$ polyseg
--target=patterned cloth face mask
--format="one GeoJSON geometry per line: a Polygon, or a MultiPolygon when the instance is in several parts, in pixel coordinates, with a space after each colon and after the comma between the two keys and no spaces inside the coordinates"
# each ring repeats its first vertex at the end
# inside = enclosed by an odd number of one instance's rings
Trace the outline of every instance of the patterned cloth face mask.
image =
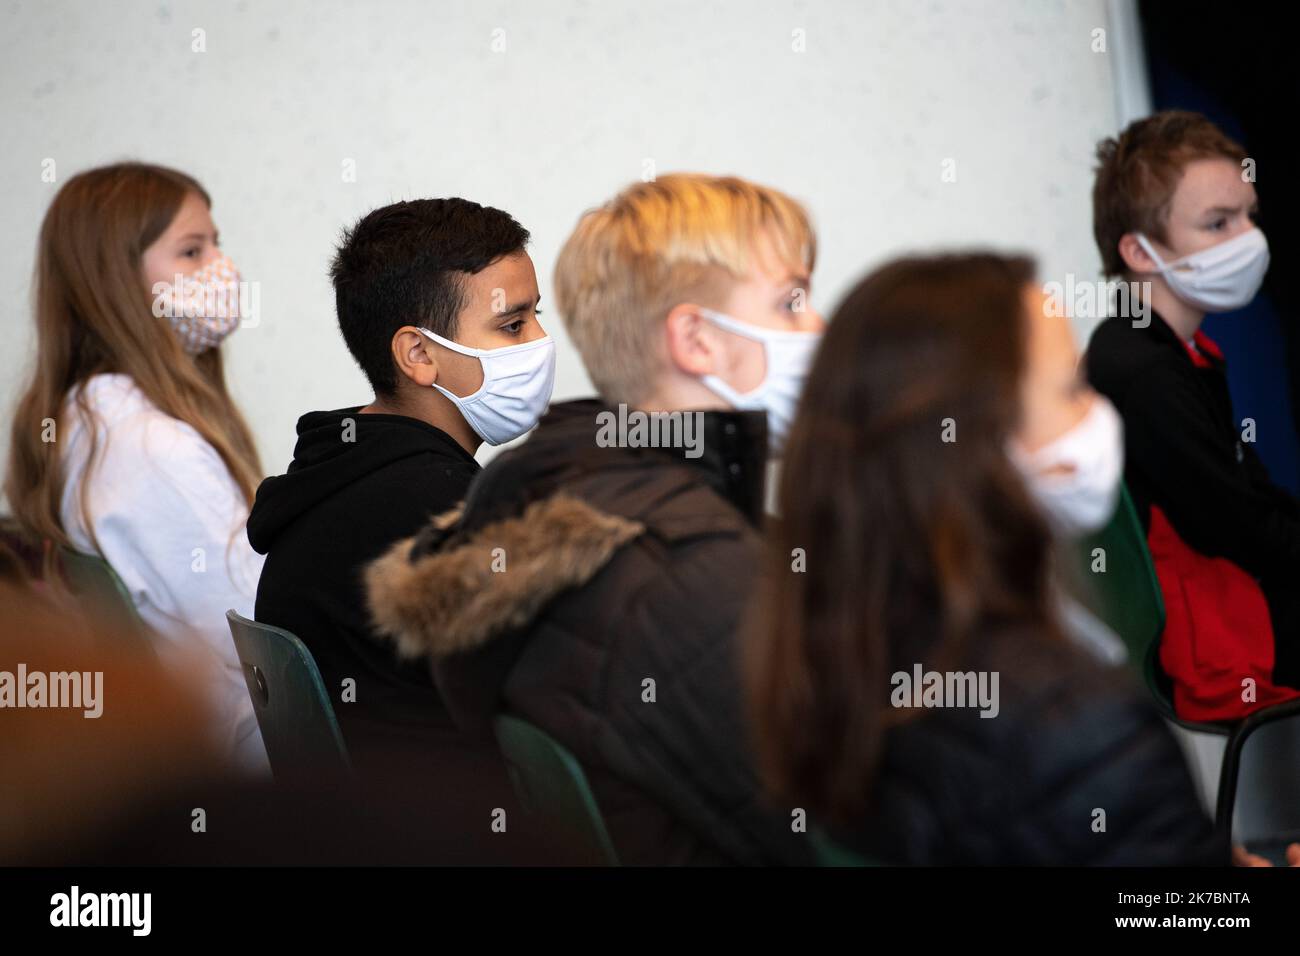
{"type": "Polygon", "coordinates": [[[189,276],[178,276],[175,282],[154,284],[153,315],[167,319],[188,355],[196,355],[216,347],[237,328],[240,322],[240,274],[229,257],[223,254],[189,276]]]}

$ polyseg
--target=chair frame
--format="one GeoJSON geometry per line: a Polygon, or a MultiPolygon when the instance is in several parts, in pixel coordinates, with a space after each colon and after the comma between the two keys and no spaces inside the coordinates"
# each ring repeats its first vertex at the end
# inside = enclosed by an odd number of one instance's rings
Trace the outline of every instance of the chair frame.
{"type": "MultiPolygon", "coordinates": [[[[287,643],[307,666],[308,675],[324,710],[327,726],[336,748],[339,759],[339,767],[344,774],[350,774],[352,769],[351,760],[331,701],[314,659],[306,645],[296,636],[284,629],[245,618],[232,609],[225,613],[239,657],[260,729],[265,740],[268,729],[262,725],[262,713],[268,698],[267,680],[260,666],[245,659],[242,646],[241,627],[268,633],[287,643]]],[[[278,768],[272,763],[273,775],[299,771],[299,766],[278,768]]]]}

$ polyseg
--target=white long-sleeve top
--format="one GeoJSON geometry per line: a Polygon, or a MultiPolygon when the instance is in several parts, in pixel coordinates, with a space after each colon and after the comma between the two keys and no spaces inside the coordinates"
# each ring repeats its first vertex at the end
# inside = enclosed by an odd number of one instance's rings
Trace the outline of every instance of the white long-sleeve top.
{"type": "Polygon", "coordinates": [[[61,504],[62,523],[75,548],[103,557],[122,579],[143,621],[153,630],[162,661],[206,656],[210,665],[214,733],[239,767],[254,774],[270,773],[267,757],[225,614],[230,607],[251,619],[263,557],[252,550],[245,533],[249,507],[218,453],[193,427],[162,412],[146,398],[129,376],[103,373],[90,378],[83,386],[94,420],[99,445],[85,491],[93,539],[83,520],[80,491],[87,478],[90,432],[71,398],[56,433],[66,477],[61,504]]]}

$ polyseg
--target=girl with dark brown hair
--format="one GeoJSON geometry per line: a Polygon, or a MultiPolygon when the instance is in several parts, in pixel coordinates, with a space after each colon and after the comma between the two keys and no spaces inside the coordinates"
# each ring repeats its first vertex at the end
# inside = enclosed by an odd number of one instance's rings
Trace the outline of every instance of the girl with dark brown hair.
{"type": "Polygon", "coordinates": [[[749,657],[751,705],[764,774],[784,804],[803,807],[846,846],[885,862],[912,864],[1140,864],[1226,862],[1227,849],[1215,843],[1179,748],[1137,687],[1080,647],[1063,629],[1051,560],[1053,530],[1076,531],[1105,521],[1114,503],[1122,460],[1115,411],[1082,383],[1068,322],[1045,308],[1028,259],[977,254],[896,260],[854,288],[833,317],[806,386],[788,447],[769,572],[749,657]]]}

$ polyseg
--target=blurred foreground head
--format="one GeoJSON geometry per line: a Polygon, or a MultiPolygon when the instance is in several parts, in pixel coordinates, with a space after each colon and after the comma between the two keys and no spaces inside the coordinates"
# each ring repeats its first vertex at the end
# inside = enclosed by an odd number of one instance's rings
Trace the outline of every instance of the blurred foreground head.
{"type": "Polygon", "coordinates": [[[1052,533],[1008,453],[1012,443],[1040,441],[1035,431],[1060,429],[1076,411],[1047,428],[1038,415],[1053,400],[1037,400],[1042,335],[1061,332],[1047,323],[1029,259],[973,254],[895,260],[870,275],[851,292],[834,314],[807,384],[789,443],[770,569],[750,660],[752,708],[765,770],[775,791],[835,821],[861,814],[880,758],[884,731],[900,715],[889,703],[889,676],[903,660],[952,661],[991,627],[1012,627],[1056,640],[1048,577],[1052,533]],[[805,554],[806,573],[792,573],[792,560],[805,554]]]}
{"type": "Polygon", "coordinates": [[[201,674],[166,670],[136,637],[109,632],[26,581],[17,560],[4,560],[0,589],[0,765],[0,862],[43,862],[52,855],[73,863],[60,849],[96,841],[119,815],[163,790],[222,774],[223,768],[211,741],[201,674]]]}
{"type": "Polygon", "coordinates": [[[0,865],[175,864],[259,865],[574,864],[587,862],[561,835],[520,811],[499,764],[468,748],[417,754],[397,752],[367,779],[288,778],[271,783],[243,779],[224,763],[212,738],[202,661],[164,668],[139,638],[110,631],[51,589],[28,580],[25,563],[0,544],[0,790],[0,865]],[[25,706],[13,706],[21,692],[25,706]]]}

